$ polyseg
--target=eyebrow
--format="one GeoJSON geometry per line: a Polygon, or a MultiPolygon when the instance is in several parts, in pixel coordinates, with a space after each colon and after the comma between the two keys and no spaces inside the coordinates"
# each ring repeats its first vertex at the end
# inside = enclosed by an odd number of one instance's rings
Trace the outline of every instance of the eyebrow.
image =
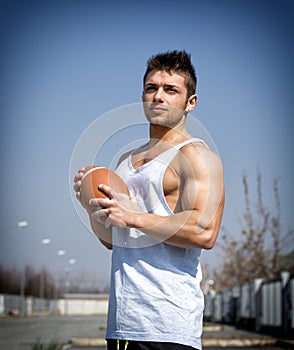
{"type": "MultiPolygon", "coordinates": [[[[164,87],[174,88],[181,89],[180,86],[179,86],[176,84],[164,84],[164,87]]],[[[149,86],[153,87],[154,85],[154,87],[158,86],[158,84],[150,82],[151,83],[148,83],[144,84],[144,87],[149,86]]]]}

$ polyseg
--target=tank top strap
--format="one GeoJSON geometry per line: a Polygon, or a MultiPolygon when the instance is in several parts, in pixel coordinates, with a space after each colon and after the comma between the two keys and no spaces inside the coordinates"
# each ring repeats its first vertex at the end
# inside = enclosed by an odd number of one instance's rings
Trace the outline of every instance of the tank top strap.
{"type": "Polygon", "coordinates": [[[185,146],[185,145],[198,142],[203,144],[204,145],[208,148],[207,144],[201,139],[197,138],[191,138],[187,140],[186,140],[181,143],[174,146],[177,150],[179,150],[185,146]]]}
{"type": "Polygon", "coordinates": [[[157,156],[156,159],[160,160],[160,161],[165,163],[167,165],[169,164],[181,148],[188,144],[199,142],[206,146],[208,149],[208,147],[205,142],[201,139],[197,138],[191,138],[187,140],[186,140],[183,142],[172,147],[166,151],[157,156]]]}

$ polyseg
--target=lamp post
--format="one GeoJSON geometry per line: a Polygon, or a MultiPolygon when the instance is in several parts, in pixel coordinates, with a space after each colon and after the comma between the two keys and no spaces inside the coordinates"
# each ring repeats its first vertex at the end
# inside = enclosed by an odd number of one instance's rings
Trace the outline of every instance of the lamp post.
{"type": "MultiPolygon", "coordinates": [[[[63,276],[61,277],[60,277],[58,285],[59,285],[59,291],[64,290],[63,276]]],[[[62,257],[66,255],[66,251],[63,249],[59,249],[57,252],[57,256],[62,257]]]]}
{"type": "MultiPolygon", "coordinates": [[[[64,293],[69,293],[70,289],[70,280],[69,276],[70,272],[70,268],[66,266],[64,269],[65,276],[64,283],[64,293]]],[[[76,259],[74,258],[70,258],[68,261],[68,262],[70,265],[74,265],[76,263],[76,259]]]]}
{"type": "MultiPolygon", "coordinates": [[[[68,293],[70,293],[70,279],[69,277],[70,269],[69,267],[65,267],[64,269],[65,275],[65,291],[64,289],[65,294],[68,293]]],[[[66,298],[65,307],[65,315],[68,315],[69,313],[69,302],[68,297],[64,297],[66,298]]],[[[76,263],[76,259],[72,258],[71,257],[68,261],[69,264],[72,265],[76,263]]]]}
{"type": "MultiPolygon", "coordinates": [[[[21,310],[20,310],[24,315],[25,311],[24,299],[25,297],[25,284],[26,274],[25,267],[24,265],[20,278],[20,305],[19,305],[21,310]]],[[[18,221],[17,223],[17,227],[21,228],[25,228],[29,226],[29,225],[28,221],[18,221]]]]}
{"type": "MultiPolygon", "coordinates": [[[[45,271],[43,267],[40,272],[40,280],[39,291],[39,295],[40,299],[42,299],[44,298],[45,286],[45,271]]],[[[42,245],[49,245],[51,243],[51,239],[50,238],[46,238],[41,241],[42,245]]]]}

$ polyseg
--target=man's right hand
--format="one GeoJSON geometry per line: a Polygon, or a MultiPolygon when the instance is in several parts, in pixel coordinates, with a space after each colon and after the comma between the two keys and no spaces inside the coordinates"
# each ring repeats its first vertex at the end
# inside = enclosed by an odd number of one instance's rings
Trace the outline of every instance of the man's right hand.
{"type": "Polygon", "coordinates": [[[104,224],[104,223],[92,219],[92,215],[91,214],[98,210],[96,205],[90,205],[83,197],[81,193],[81,180],[84,175],[85,171],[85,168],[80,168],[74,178],[74,189],[76,193],[76,197],[87,211],[89,215],[93,231],[97,236],[104,246],[108,248],[108,249],[112,249],[112,233],[111,228],[106,228],[104,224]]]}
{"type": "Polygon", "coordinates": [[[74,189],[76,192],[76,197],[80,202],[85,209],[90,213],[94,212],[93,211],[93,206],[92,208],[89,204],[83,197],[80,190],[81,186],[81,180],[84,175],[85,171],[85,168],[80,168],[74,178],[74,189]]]}

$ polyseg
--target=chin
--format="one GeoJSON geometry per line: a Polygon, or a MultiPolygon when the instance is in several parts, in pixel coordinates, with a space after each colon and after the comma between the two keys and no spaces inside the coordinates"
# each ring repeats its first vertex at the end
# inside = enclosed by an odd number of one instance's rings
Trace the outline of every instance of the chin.
{"type": "Polygon", "coordinates": [[[168,126],[165,124],[169,124],[167,123],[161,118],[157,116],[151,116],[153,117],[147,116],[146,117],[146,118],[150,124],[155,125],[157,125],[168,126]]]}

